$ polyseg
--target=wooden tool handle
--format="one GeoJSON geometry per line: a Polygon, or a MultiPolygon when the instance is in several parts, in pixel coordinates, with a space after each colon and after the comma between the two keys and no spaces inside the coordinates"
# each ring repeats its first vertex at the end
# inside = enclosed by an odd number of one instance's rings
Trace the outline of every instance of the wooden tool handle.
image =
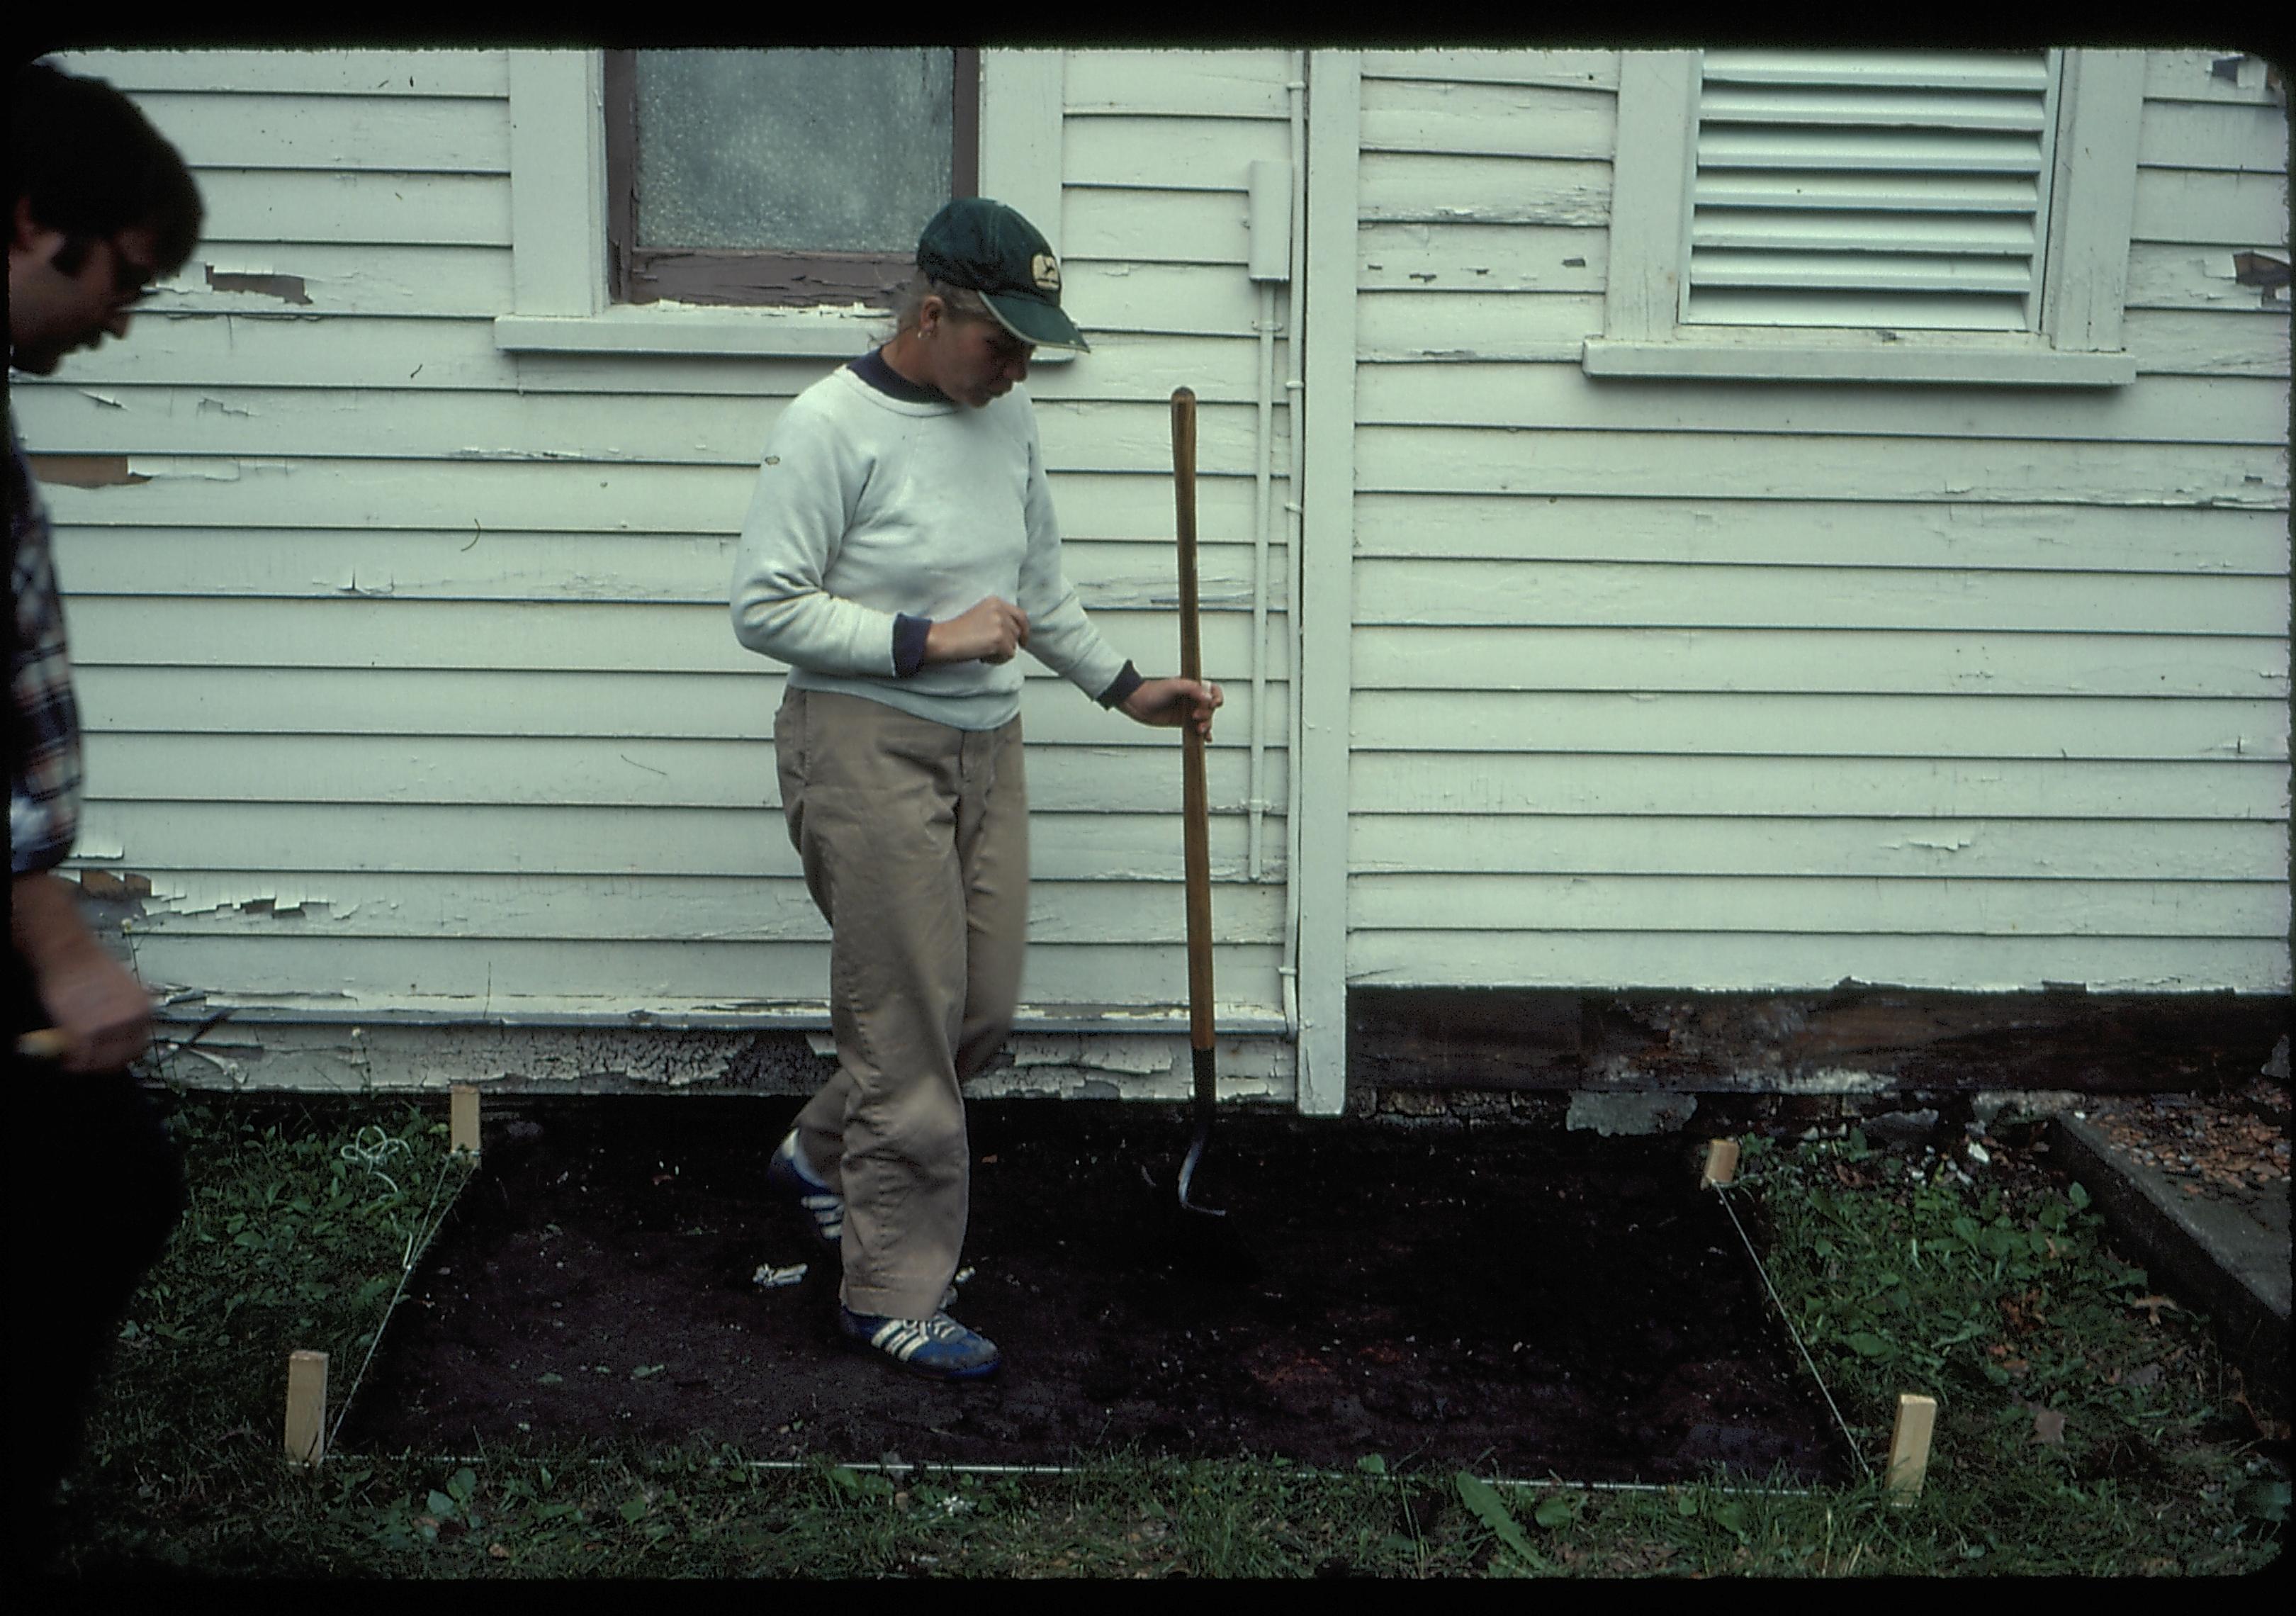
{"type": "MultiPolygon", "coordinates": [[[[1192,1047],[1201,1052],[1213,1047],[1213,984],[1209,858],[1209,816],[1204,742],[1191,716],[1183,720],[1185,849],[1192,1047]]],[[[1202,678],[1198,618],[1195,481],[1196,436],[1195,395],[1185,386],[1171,394],[1172,427],[1178,560],[1182,677],[1200,683],[1202,678]]]]}

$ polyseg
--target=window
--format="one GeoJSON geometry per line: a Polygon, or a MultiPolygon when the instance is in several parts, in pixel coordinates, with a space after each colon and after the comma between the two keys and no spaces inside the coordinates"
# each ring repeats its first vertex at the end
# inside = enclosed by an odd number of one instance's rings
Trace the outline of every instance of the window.
{"type": "Polygon", "coordinates": [[[779,49],[609,52],[603,63],[611,291],[614,300],[792,306],[861,303],[890,308],[912,272],[915,236],[926,220],[953,196],[973,194],[978,175],[978,51],[938,49],[779,49]]]}
{"type": "Polygon", "coordinates": [[[2141,55],[2111,52],[1631,52],[1622,62],[1604,334],[1585,345],[1589,374],[2110,385],[2133,380],[2134,362],[2119,348],[2142,90],[2141,55]]]}
{"type": "MultiPolygon", "coordinates": [[[[516,50],[510,52],[512,308],[494,319],[496,347],[508,352],[700,355],[846,358],[889,329],[886,299],[821,291],[799,302],[695,306],[692,294],[656,290],[654,302],[619,302],[613,291],[604,52],[516,50]]],[[[1056,50],[988,49],[977,53],[977,90],[968,103],[951,86],[952,141],[964,104],[975,109],[978,193],[1005,201],[1036,222],[1061,250],[1063,53],[1056,50]]],[[[1069,355],[1045,349],[1033,363],[1061,364],[1069,355]]],[[[901,250],[906,275],[919,218],[901,250]]]]}

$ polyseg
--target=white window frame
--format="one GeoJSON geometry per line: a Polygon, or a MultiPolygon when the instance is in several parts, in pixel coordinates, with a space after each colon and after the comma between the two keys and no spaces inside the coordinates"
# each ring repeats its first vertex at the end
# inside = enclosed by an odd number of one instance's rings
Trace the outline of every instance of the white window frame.
{"type": "MultiPolygon", "coordinates": [[[[890,318],[882,310],[862,307],[806,308],[614,303],[610,294],[603,52],[510,51],[513,310],[493,323],[496,349],[512,352],[611,353],[842,358],[890,334],[890,318]]],[[[1059,249],[1064,53],[1057,50],[982,50],[980,62],[980,193],[1006,202],[1038,226],[1059,249]]],[[[1047,349],[1031,361],[1059,363],[1071,356],[1047,349]]]]}
{"type": "Polygon", "coordinates": [[[2143,97],[2144,54],[2135,51],[2067,50],[2062,56],[2060,117],[2049,207],[2039,331],[2012,332],[1685,325],[1678,318],[1695,130],[1699,52],[1626,52],[1621,62],[1603,334],[1585,341],[1581,361],[1588,376],[1744,380],[1923,381],[2030,386],[2118,386],[2135,380],[2135,362],[2121,340],[2143,97]]]}

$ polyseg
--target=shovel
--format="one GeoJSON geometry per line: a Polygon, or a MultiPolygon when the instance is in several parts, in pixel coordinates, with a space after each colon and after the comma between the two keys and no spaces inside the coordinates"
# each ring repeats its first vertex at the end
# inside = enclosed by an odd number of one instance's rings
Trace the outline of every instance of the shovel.
{"type": "MultiPolygon", "coordinates": [[[[1224,1211],[1192,1202],[1191,1183],[1209,1144],[1216,1107],[1212,954],[1209,856],[1209,817],[1204,740],[1192,721],[1182,724],[1184,762],[1185,865],[1193,1093],[1193,1136],[1177,1177],[1177,1203],[1184,1211],[1213,1218],[1225,1217],[1224,1211]]],[[[1200,683],[1202,677],[1198,621],[1195,489],[1195,395],[1184,386],[1171,394],[1178,562],[1182,677],[1200,683]]]]}

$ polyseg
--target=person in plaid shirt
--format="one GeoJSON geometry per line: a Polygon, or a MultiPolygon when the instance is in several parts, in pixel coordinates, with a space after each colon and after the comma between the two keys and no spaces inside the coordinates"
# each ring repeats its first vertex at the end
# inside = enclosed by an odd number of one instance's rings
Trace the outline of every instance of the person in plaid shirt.
{"type": "MultiPolygon", "coordinates": [[[[183,1169],[153,1109],[127,1070],[150,1046],[150,1004],[142,986],[102,948],[78,911],[77,885],[54,873],[71,851],[78,818],[81,751],[47,518],[15,426],[9,408],[11,944],[7,1005],[10,1228],[9,1390],[12,1570],[40,1571],[53,1554],[59,1522],[53,1497],[78,1448],[87,1399],[134,1286],[164,1246],[184,1205],[183,1169]]],[[[11,94],[10,370],[45,376],[72,350],[127,334],[133,309],[152,282],[181,267],[199,237],[202,203],[181,157],[132,103],[108,85],[36,62],[16,71],[11,94]]]]}

